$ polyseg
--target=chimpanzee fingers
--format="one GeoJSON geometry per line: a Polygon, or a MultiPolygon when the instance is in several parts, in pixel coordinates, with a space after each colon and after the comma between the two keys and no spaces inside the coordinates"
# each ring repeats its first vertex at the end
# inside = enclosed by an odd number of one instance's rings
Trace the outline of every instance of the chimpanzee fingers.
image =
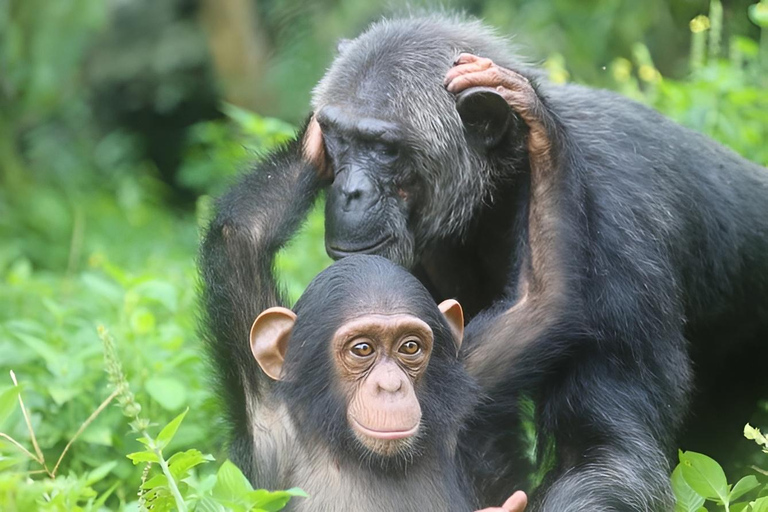
{"type": "Polygon", "coordinates": [[[460,54],[454,61],[454,66],[475,62],[483,62],[487,64],[486,67],[488,67],[493,64],[490,59],[477,56],[473,54],[464,52],[460,54]]]}
{"type": "Polygon", "coordinates": [[[500,87],[509,89],[513,91],[522,91],[530,88],[529,82],[519,74],[495,66],[487,69],[458,75],[446,84],[446,89],[450,92],[457,93],[469,88],[478,86],[496,88],[500,87]]]}
{"type": "Polygon", "coordinates": [[[464,74],[486,70],[493,66],[493,62],[489,59],[482,59],[478,58],[478,60],[457,64],[454,67],[450,68],[446,74],[444,81],[444,85],[446,85],[459,76],[464,74]]]}

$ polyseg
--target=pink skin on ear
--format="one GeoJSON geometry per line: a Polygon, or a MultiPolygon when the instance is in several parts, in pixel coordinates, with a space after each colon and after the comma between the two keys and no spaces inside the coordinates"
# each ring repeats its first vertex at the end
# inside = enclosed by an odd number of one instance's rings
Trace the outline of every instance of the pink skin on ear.
{"type": "Polygon", "coordinates": [[[296,319],[295,313],[289,309],[281,307],[273,307],[262,312],[256,319],[252,326],[250,333],[250,344],[252,353],[257,362],[266,375],[275,380],[280,380],[285,354],[292,329],[296,319]]]}
{"type": "Polygon", "coordinates": [[[438,307],[446,319],[454,336],[458,352],[463,341],[464,323],[463,311],[461,306],[455,299],[449,299],[440,303],[438,307]]]}

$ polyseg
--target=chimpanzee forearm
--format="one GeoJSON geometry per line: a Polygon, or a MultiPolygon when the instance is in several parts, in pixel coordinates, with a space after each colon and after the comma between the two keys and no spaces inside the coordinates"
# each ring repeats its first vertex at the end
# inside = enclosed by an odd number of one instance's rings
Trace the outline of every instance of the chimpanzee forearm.
{"type": "MultiPolygon", "coordinates": [[[[590,330],[584,305],[585,269],[589,267],[589,232],[585,215],[584,183],[579,182],[587,164],[569,133],[530,82],[514,72],[498,68],[491,73],[484,72],[494,66],[490,61],[474,60],[466,83],[495,88],[528,125],[527,148],[530,171],[527,236],[515,298],[479,314],[466,328],[464,357],[469,371],[489,395],[504,404],[504,395],[527,391],[537,399],[539,432],[553,434],[558,450],[558,467],[553,471],[543,493],[532,501],[532,511],[667,510],[670,502],[666,440],[673,438],[674,420],[659,412],[681,400],[677,388],[662,398],[654,384],[638,378],[634,370],[617,371],[612,357],[590,358],[590,350],[597,350],[599,334],[590,330]]],[[[637,337],[670,336],[669,346],[683,346],[676,330],[657,331],[646,326],[632,326],[624,319],[624,325],[604,329],[637,337]]],[[[615,340],[615,347],[600,347],[604,353],[618,348],[624,340],[615,340]]],[[[662,290],[662,283],[645,284],[662,290]]]]}
{"type": "Polygon", "coordinates": [[[573,345],[569,342],[562,344],[563,353],[558,353],[557,337],[560,332],[567,332],[570,338],[579,334],[580,302],[579,275],[584,259],[585,227],[580,218],[582,188],[578,181],[580,159],[575,156],[575,148],[566,129],[529,80],[513,71],[498,68],[497,72],[485,73],[495,65],[486,59],[465,55],[458,60],[458,66],[448,74],[453,91],[467,85],[492,87],[523,120],[528,128],[527,139],[530,185],[527,238],[521,258],[515,301],[484,311],[467,326],[464,356],[468,369],[485,388],[489,389],[500,383],[517,388],[544,374],[547,367],[565,355],[565,349],[573,345]],[[470,72],[462,75],[462,65],[470,72]]]}
{"type": "MultiPolygon", "coordinates": [[[[217,367],[222,389],[225,393],[230,423],[236,430],[235,442],[243,443],[250,423],[249,407],[269,382],[254,360],[248,342],[251,325],[259,313],[266,308],[286,304],[277,284],[273,267],[276,253],[295,233],[314,202],[323,184],[316,169],[305,160],[302,149],[303,129],[297,139],[269,156],[216,203],[215,214],[202,243],[200,261],[204,290],[203,296],[209,349],[217,367]]],[[[240,448],[239,453],[244,456],[248,452],[240,448]]]]}

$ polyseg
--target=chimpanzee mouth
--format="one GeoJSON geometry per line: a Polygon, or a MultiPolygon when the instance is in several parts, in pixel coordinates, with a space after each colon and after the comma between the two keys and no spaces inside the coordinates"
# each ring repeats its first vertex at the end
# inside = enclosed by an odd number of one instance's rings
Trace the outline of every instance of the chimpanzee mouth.
{"type": "Polygon", "coordinates": [[[365,426],[354,418],[351,418],[353,423],[352,426],[356,431],[366,437],[382,441],[393,441],[405,439],[413,437],[419,431],[420,422],[417,422],[416,425],[410,428],[401,430],[376,430],[365,426]]]}
{"type": "Polygon", "coordinates": [[[336,260],[340,259],[344,257],[356,254],[373,254],[378,253],[383,248],[392,240],[392,236],[387,236],[382,239],[369,246],[350,248],[349,247],[343,248],[331,245],[326,242],[326,250],[330,257],[336,260]]]}

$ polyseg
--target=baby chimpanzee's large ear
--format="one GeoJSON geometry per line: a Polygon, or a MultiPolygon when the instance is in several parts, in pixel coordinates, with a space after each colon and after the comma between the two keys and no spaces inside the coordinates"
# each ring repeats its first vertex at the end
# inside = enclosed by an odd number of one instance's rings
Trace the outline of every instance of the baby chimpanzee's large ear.
{"type": "Polygon", "coordinates": [[[464,326],[464,320],[462,307],[455,299],[449,299],[442,302],[438,306],[448,323],[453,334],[457,349],[457,354],[463,340],[464,326]]]}
{"type": "Polygon", "coordinates": [[[290,337],[296,318],[295,313],[289,309],[281,307],[273,307],[262,312],[253,323],[250,333],[250,344],[253,355],[259,365],[266,375],[275,380],[280,380],[285,355],[290,337]]]}

